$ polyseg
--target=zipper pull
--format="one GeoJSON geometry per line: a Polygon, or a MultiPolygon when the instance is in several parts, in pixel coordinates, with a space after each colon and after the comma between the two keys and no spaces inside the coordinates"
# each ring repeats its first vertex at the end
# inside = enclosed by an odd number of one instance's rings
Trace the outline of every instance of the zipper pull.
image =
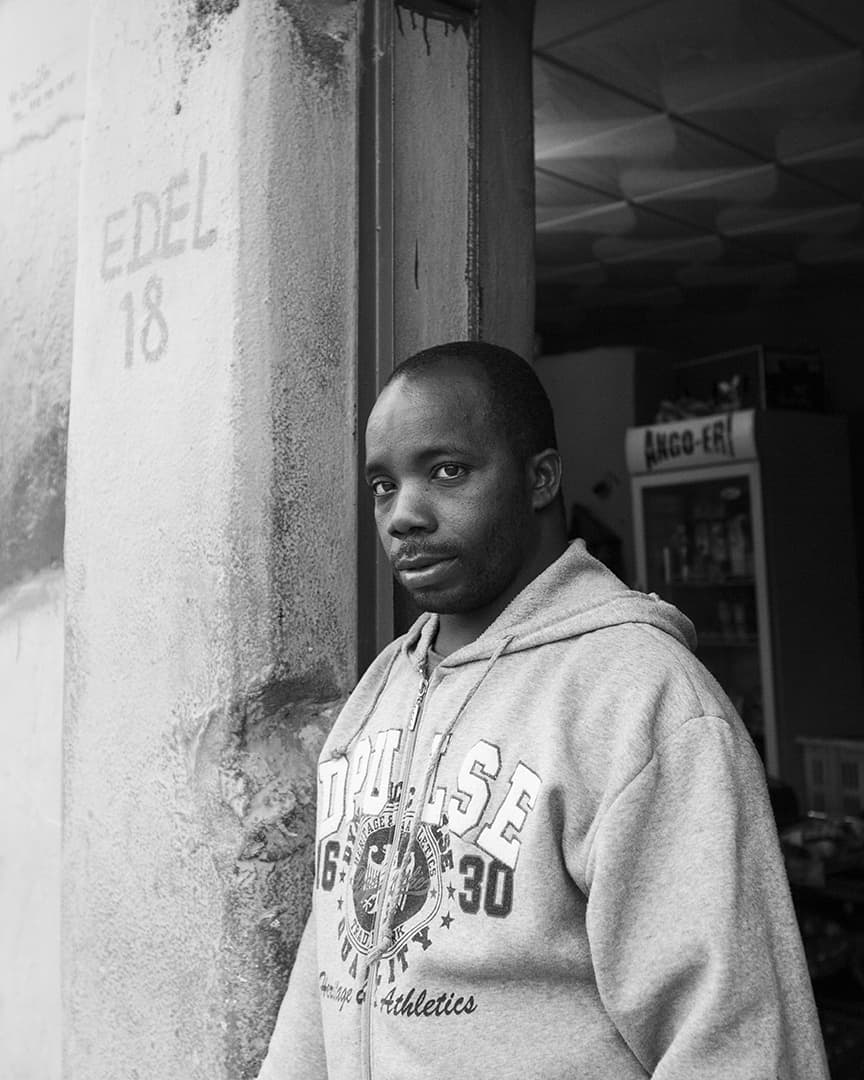
{"type": "Polygon", "coordinates": [[[428,677],[424,672],[417,697],[413,709],[409,725],[409,730],[412,731],[415,729],[422,707],[429,681],[428,677]]]}

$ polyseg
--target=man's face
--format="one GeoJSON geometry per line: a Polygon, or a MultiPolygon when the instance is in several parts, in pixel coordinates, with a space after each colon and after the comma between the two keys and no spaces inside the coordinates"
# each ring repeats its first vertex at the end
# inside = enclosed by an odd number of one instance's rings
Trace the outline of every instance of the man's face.
{"type": "Polygon", "coordinates": [[[396,380],[383,391],[372,411],[367,427],[367,480],[375,499],[375,517],[379,536],[398,579],[422,609],[443,614],[462,614],[481,610],[503,598],[508,601],[523,585],[519,577],[532,552],[536,529],[526,469],[519,464],[489,414],[484,387],[473,376],[457,370],[396,380]]]}

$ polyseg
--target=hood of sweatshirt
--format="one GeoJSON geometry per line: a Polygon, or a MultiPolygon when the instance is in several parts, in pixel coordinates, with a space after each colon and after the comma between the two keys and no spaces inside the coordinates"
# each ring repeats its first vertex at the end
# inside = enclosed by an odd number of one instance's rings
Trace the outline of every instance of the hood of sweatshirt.
{"type": "MultiPolygon", "coordinates": [[[[657,596],[630,589],[587,551],[584,540],[574,540],[563,555],[524,588],[477,639],[446,657],[439,666],[442,675],[449,669],[541,646],[556,641],[573,638],[604,628],[627,623],[648,624],[668,634],[691,651],[696,647],[696,632],[690,619],[677,609],[657,596]]],[[[437,634],[438,617],[425,613],[412,626],[403,639],[403,648],[421,659],[437,634]]]]}

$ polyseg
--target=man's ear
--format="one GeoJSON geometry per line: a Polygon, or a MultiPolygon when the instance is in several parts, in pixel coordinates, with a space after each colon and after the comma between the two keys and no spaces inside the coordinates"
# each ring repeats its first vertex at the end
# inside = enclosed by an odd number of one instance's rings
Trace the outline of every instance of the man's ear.
{"type": "Polygon", "coordinates": [[[558,495],[561,486],[562,468],[560,453],[553,449],[546,449],[532,456],[528,462],[528,475],[531,491],[533,509],[540,511],[550,505],[558,495]]]}

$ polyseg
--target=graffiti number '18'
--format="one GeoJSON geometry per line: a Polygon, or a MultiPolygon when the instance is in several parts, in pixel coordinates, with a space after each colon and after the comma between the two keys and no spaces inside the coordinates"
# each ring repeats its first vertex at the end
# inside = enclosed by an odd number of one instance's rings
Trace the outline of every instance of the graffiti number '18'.
{"type": "MultiPolygon", "coordinates": [[[[163,295],[163,284],[160,276],[154,275],[148,279],[143,292],[143,304],[145,311],[139,334],[141,351],[146,362],[157,362],[163,356],[168,342],[168,326],[162,309],[163,295]]],[[[126,316],[124,364],[128,368],[133,365],[136,325],[134,300],[131,292],[125,292],[120,305],[126,316]]]]}

